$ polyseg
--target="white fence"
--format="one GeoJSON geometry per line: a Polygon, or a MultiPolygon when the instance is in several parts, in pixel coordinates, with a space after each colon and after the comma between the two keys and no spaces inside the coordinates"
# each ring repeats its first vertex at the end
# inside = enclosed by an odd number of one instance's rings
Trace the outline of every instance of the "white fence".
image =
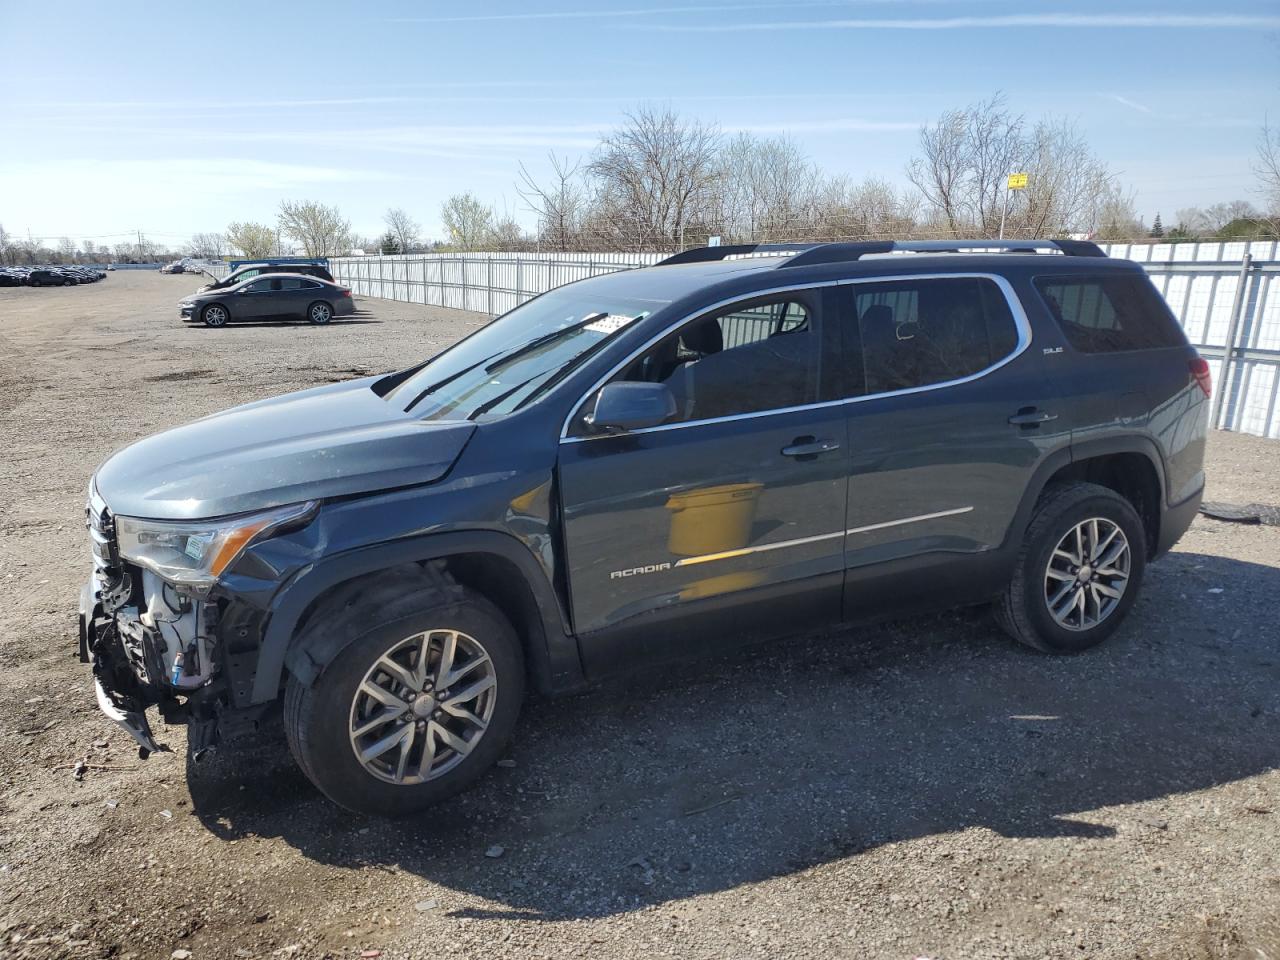
{"type": "MultiPolygon", "coordinates": [[[[1227,429],[1280,439],[1280,247],[1280,243],[1252,242],[1153,244],[1117,244],[1104,247],[1111,256],[1140,262],[1171,306],[1191,341],[1211,364],[1215,388],[1215,424],[1227,429]],[[1223,360],[1229,335],[1235,345],[1224,378],[1223,360]]],[[[500,315],[536,295],[568,282],[656,263],[666,254],[470,253],[338,258],[329,260],[335,280],[352,288],[354,294],[500,315]]]]}

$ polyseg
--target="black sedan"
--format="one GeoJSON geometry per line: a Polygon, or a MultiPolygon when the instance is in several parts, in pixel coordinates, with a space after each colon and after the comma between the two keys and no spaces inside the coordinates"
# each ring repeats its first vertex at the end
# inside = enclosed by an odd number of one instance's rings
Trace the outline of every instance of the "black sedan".
{"type": "Polygon", "coordinates": [[[354,303],[350,289],[313,277],[285,273],[260,275],[228,288],[195,293],[180,302],[180,314],[184,323],[201,322],[210,327],[220,327],[235,321],[272,318],[285,319],[304,319],[315,325],[327,324],[332,318],[354,314],[354,303]]]}

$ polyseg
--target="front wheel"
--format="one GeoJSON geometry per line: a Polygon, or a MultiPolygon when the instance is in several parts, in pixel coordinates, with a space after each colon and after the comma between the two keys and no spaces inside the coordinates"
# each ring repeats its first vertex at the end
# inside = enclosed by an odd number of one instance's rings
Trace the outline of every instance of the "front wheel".
{"type": "Polygon", "coordinates": [[[1003,597],[996,603],[996,615],[1001,626],[1016,639],[1036,649],[1053,653],[1075,653],[1099,644],[1119,627],[1137,597],[1145,569],[1147,542],[1144,526],[1132,504],[1112,489],[1082,482],[1055,487],[1043,494],[1025,536],[1015,571],[1003,597]]]}
{"type": "Polygon", "coordinates": [[[227,323],[229,316],[226,308],[219,304],[212,304],[203,308],[201,315],[202,322],[207,326],[212,327],[222,327],[227,323]]]}
{"type": "Polygon", "coordinates": [[[314,325],[324,325],[329,323],[333,315],[332,307],[327,303],[322,301],[318,301],[313,303],[309,306],[307,315],[310,323],[314,325]]]}
{"type": "Polygon", "coordinates": [[[291,676],[286,690],[285,725],[291,750],[305,773],[329,798],[350,811],[396,817],[419,811],[464,789],[496,761],[514,729],[524,695],[523,655],[514,629],[497,608],[477,594],[448,582],[433,585],[410,598],[408,613],[403,595],[388,606],[375,584],[346,598],[339,609],[312,618],[319,630],[352,634],[347,645],[310,686],[291,676]]]}

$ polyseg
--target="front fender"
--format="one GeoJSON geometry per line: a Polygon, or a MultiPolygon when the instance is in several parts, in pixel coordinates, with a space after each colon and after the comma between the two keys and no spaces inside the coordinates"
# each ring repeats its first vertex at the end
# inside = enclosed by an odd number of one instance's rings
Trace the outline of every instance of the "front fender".
{"type": "Polygon", "coordinates": [[[300,570],[275,596],[269,608],[251,695],[251,704],[265,703],[276,698],[300,619],[311,605],[336,586],[354,578],[398,566],[463,555],[492,554],[515,564],[537,603],[543,637],[531,637],[529,654],[536,677],[551,690],[573,689],[583,684],[583,673],[577,642],[566,630],[552,585],[529,550],[511,535],[490,531],[462,531],[433,534],[364,547],[327,557],[300,570]]]}

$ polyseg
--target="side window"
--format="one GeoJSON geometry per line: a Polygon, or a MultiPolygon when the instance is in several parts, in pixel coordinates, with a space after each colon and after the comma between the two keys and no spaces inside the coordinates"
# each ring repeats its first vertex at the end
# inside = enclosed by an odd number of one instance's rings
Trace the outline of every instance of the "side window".
{"type": "Polygon", "coordinates": [[[854,286],[854,303],[861,348],[861,378],[852,370],[851,383],[855,387],[861,382],[865,395],[891,392],[957,380],[982,371],[1012,354],[1019,345],[1019,331],[1004,295],[994,281],[984,278],[954,277],[859,283],[854,286]]]}
{"type": "Polygon", "coordinates": [[[1067,340],[1074,348],[1087,353],[1112,352],[1179,346],[1185,342],[1179,327],[1158,293],[1143,276],[1112,276],[1108,277],[1043,277],[1035,279],[1036,286],[1067,340]]]}
{"type": "Polygon", "coordinates": [[[283,289],[282,280],[278,279],[272,279],[270,282],[270,287],[269,287],[271,291],[279,291],[283,289]]]}
{"type": "Polygon", "coordinates": [[[280,283],[280,289],[287,291],[293,291],[303,289],[314,285],[299,278],[285,278],[276,282],[280,283]]]}
{"type": "Polygon", "coordinates": [[[244,289],[245,293],[261,293],[269,291],[269,281],[265,280],[258,280],[248,284],[244,289]]]}
{"type": "Polygon", "coordinates": [[[693,320],[636,360],[614,379],[666,383],[676,397],[678,413],[673,422],[700,420],[785,408],[814,402],[817,398],[819,343],[814,321],[814,307],[807,297],[792,296],[748,303],[693,320]]]}

